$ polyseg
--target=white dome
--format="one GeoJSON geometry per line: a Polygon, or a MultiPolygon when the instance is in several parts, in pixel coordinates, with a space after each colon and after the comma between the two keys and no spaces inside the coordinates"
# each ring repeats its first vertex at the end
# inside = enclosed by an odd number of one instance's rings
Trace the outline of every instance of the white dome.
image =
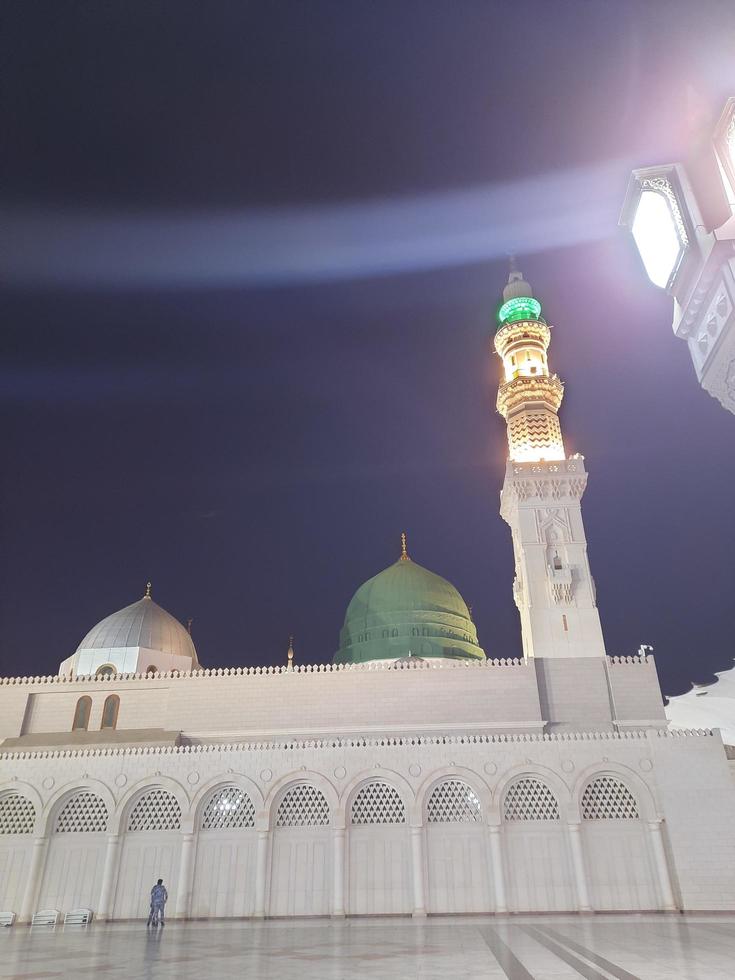
{"type": "Polygon", "coordinates": [[[61,664],[60,673],[85,676],[101,671],[118,673],[161,672],[175,669],[186,671],[199,668],[197,653],[189,631],[167,611],[153,601],[148,590],[143,598],[103,619],[87,633],[72,656],[61,664]]]}
{"type": "Polygon", "coordinates": [[[190,634],[182,624],[146,595],[138,601],[108,616],[91,629],[78,646],[77,651],[90,650],[98,651],[125,648],[144,648],[196,660],[196,651],[190,634]]]}

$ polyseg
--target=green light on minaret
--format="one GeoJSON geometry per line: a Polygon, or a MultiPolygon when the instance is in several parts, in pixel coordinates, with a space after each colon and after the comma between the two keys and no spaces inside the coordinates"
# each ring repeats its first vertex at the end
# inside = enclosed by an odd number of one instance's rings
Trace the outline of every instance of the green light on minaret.
{"type": "Polygon", "coordinates": [[[522,320],[535,320],[539,319],[541,312],[541,305],[535,298],[522,296],[513,298],[504,303],[500,308],[498,315],[498,319],[501,324],[522,320]]]}

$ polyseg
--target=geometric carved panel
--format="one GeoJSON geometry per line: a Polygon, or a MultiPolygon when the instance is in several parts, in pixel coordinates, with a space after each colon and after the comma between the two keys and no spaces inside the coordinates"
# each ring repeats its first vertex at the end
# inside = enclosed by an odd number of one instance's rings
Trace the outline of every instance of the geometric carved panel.
{"type": "Polygon", "coordinates": [[[637,819],[639,815],[636,800],[629,790],[621,781],[610,776],[600,776],[586,787],[582,799],[582,816],[584,820],[605,819],[637,819]]]}
{"type": "Polygon", "coordinates": [[[10,794],[0,798],[0,834],[29,834],[33,832],[35,820],[35,808],[29,799],[17,794],[10,794]]]}
{"type": "Polygon", "coordinates": [[[64,807],[57,816],[55,828],[55,833],[102,832],[106,831],[108,816],[107,807],[102,799],[94,793],[88,792],[81,792],[69,799],[64,807]]]}
{"type": "Polygon", "coordinates": [[[217,830],[247,828],[254,828],[255,818],[255,808],[249,796],[237,787],[229,786],[220,789],[212,795],[204,809],[202,817],[201,830],[217,830]]]}
{"type": "Polygon", "coordinates": [[[181,823],[181,810],[177,799],[170,793],[162,789],[153,789],[138,800],[130,815],[127,828],[128,832],[157,831],[179,830],[181,823]]]}
{"type": "Polygon", "coordinates": [[[481,822],[482,818],[480,801],[475,793],[467,783],[457,779],[447,779],[438,784],[433,790],[427,804],[427,819],[429,823],[472,823],[481,822]]]}
{"type": "Polygon", "coordinates": [[[361,788],[352,803],[351,810],[351,824],[356,825],[381,824],[401,824],[406,822],[406,818],[404,804],[395,788],[386,783],[378,781],[372,781],[361,788]]]}
{"type": "Polygon", "coordinates": [[[517,781],[510,786],[506,794],[504,804],[504,816],[507,821],[547,820],[556,820],[560,818],[558,802],[551,790],[542,781],[527,777],[517,781]]]}
{"type": "Polygon", "coordinates": [[[329,806],[326,799],[319,789],[308,783],[301,783],[292,787],[283,798],[278,809],[275,827],[310,826],[327,826],[329,822],[329,806]]]}

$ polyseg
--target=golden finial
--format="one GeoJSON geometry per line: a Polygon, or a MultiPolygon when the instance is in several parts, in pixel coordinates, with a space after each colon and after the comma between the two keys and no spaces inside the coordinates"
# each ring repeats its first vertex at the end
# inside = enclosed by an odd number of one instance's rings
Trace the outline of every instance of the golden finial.
{"type": "Polygon", "coordinates": [[[145,597],[147,598],[151,598],[152,584],[149,580],[146,585],[145,597]]]}
{"type": "Polygon", "coordinates": [[[410,561],[407,551],[407,536],[405,532],[401,532],[401,550],[400,561],[410,561]]]}
{"type": "Polygon", "coordinates": [[[287,659],[288,657],[287,665],[289,669],[293,669],[293,660],[294,656],[293,643],[293,634],[289,638],[289,645],[287,653],[287,659]]]}

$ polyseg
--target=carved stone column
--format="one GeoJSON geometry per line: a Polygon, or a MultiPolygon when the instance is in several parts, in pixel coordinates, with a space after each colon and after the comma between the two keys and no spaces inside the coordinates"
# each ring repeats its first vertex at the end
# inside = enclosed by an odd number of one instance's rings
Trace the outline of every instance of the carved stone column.
{"type": "Polygon", "coordinates": [[[99,902],[95,914],[97,919],[105,921],[112,919],[113,905],[113,892],[117,877],[119,864],[120,844],[120,834],[110,834],[107,839],[107,843],[99,902]]]}
{"type": "Polygon", "coordinates": [[[265,918],[266,879],[267,875],[267,866],[269,842],[269,829],[258,829],[256,860],[255,903],[254,914],[254,918],[265,918]]]}
{"type": "Polygon", "coordinates": [[[657,875],[660,894],[662,902],[662,909],[668,911],[677,911],[662,834],[662,820],[651,820],[647,824],[657,875]]]}
{"type": "Polygon", "coordinates": [[[424,830],[423,825],[410,827],[412,865],[413,899],[414,908],[412,913],[413,917],[426,917],[424,857],[424,830]]]}
{"type": "Polygon", "coordinates": [[[333,882],[332,917],[345,917],[344,887],[346,833],[344,827],[333,827],[333,882]]]}
{"type": "Polygon", "coordinates": [[[190,911],[194,866],[193,862],[196,837],[194,833],[183,833],[182,842],[175,914],[175,918],[187,919],[190,911]]]}
{"type": "Polygon", "coordinates": [[[503,859],[502,836],[502,825],[495,824],[489,826],[490,842],[491,868],[495,903],[494,913],[504,913],[508,911],[503,859]]]}
{"type": "Polygon", "coordinates": [[[567,825],[568,836],[573,868],[577,903],[577,911],[582,912],[591,912],[592,910],[589,894],[582,836],[582,828],[580,823],[574,822],[567,825]]]}
{"type": "Polygon", "coordinates": [[[45,868],[49,839],[44,836],[34,839],[29,871],[24,892],[18,922],[30,922],[35,911],[45,868]]]}

